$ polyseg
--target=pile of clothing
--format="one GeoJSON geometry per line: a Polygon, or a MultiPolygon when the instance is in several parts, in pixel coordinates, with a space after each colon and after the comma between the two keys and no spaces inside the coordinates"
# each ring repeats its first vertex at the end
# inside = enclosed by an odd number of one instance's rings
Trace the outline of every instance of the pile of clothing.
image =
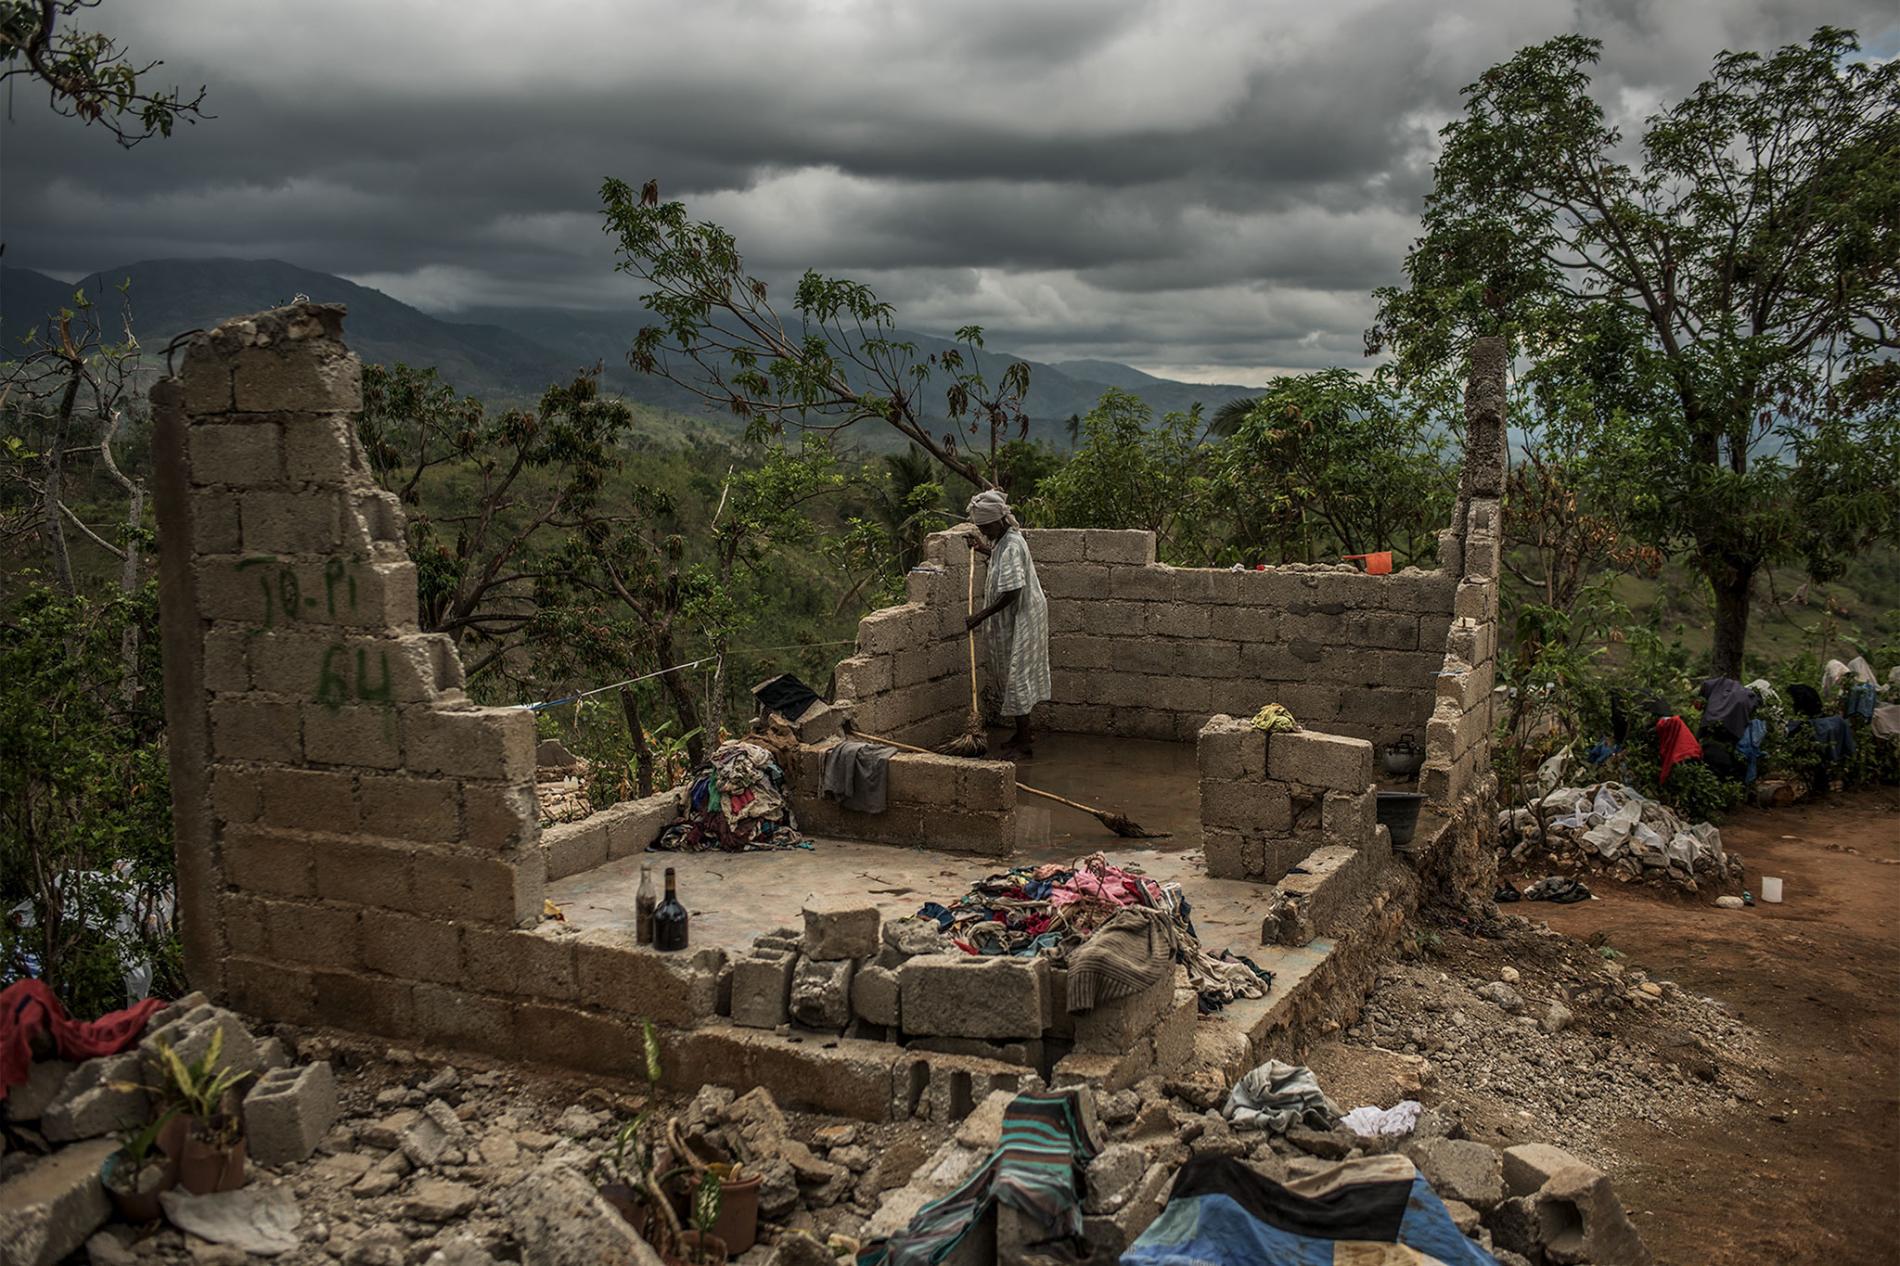
{"type": "Polygon", "coordinates": [[[1718,885],[1741,878],[1742,862],[1724,851],[1719,830],[1709,823],[1685,823],[1672,809],[1620,783],[1606,782],[1584,787],[1560,787],[1531,802],[1526,808],[1502,812],[1498,823],[1502,837],[1512,844],[1511,857],[1521,862],[1541,853],[1558,863],[1609,867],[1620,879],[1670,882],[1686,891],[1696,891],[1698,878],[1718,885]]]}
{"type": "Polygon", "coordinates": [[[689,791],[686,813],[650,846],[652,850],[695,852],[739,852],[814,847],[799,831],[788,799],[783,795],[784,773],[769,749],[755,742],[734,739],[721,745],[694,778],[689,791]]]}
{"type": "Polygon", "coordinates": [[[1099,1001],[1130,995],[1158,980],[1172,962],[1184,965],[1204,1011],[1216,1010],[1238,997],[1261,997],[1270,988],[1272,976],[1243,957],[1224,951],[1218,957],[1203,948],[1193,927],[1190,904],[1178,883],[1162,884],[1135,869],[1111,865],[1103,854],[1096,853],[1069,864],[1055,863],[1018,868],[977,881],[951,905],[926,902],[919,916],[933,919],[961,950],[974,954],[1048,957],[1069,968],[1069,1009],[1084,1011],[1099,1001]]]}

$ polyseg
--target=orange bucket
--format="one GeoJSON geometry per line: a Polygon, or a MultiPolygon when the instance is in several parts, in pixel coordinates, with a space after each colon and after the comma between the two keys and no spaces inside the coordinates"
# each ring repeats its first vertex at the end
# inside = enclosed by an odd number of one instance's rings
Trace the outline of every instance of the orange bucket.
{"type": "Polygon", "coordinates": [[[1393,558],[1390,550],[1380,552],[1341,556],[1344,561],[1363,560],[1366,574],[1378,576],[1391,574],[1393,558]]]}

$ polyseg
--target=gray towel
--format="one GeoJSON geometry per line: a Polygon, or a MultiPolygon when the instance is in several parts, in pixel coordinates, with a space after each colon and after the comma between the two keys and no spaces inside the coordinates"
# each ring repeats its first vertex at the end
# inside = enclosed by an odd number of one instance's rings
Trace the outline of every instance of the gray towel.
{"type": "Polygon", "coordinates": [[[856,740],[845,740],[828,749],[824,758],[822,772],[822,792],[825,797],[836,800],[847,810],[870,814],[880,814],[886,810],[888,762],[896,750],[887,746],[856,740]]]}

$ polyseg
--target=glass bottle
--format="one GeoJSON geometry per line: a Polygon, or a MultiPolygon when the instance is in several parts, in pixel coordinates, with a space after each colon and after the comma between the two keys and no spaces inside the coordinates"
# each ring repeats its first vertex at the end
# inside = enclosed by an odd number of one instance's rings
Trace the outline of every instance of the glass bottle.
{"type": "Polygon", "coordinates": [[[635,910],[636,916],[636,939],[638,944],[647,945],[653,943],[653,915],[659,900],[653,876],[652,862],[642,862],[640,882],[636,894],[635,910]]]}
{"type": "Polygon", "coordinates": [[[652,919],[653,947],[661,951],[683,951],[688,945],[688,913],[676,896],[675,870],[671,867],[665,869],[665,898],[654,911],[652,919]]]}

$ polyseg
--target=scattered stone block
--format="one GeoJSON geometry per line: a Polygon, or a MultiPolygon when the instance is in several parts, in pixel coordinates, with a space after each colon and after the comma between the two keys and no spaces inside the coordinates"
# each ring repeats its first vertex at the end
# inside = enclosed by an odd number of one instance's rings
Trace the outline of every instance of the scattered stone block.
{"type": "Polygon", "coordinates": [[[521,1249],[522,1260],[541,1266],[662,1266],[659,1258],[617,1211],[597,1194],[592,1184],[568,1166],[551,1160],[508,1189],[502,1206],[521,1249]]]}
{"type": "Polygon", "coordinates": [[[1072,1019],[1075,1049],[1084,1052],[1115,1053],[1129,1050],[1159,1024],[1172,1008],[1179,971],[1171,969],[1146,990],[1130,996],[1102,1002],[1086,1012],[1074,1013],[1072,1019]]]}
{"type": "Polygon", "coordinates": [[[116,1141],[101,1139],[70,1146],[41,1159],[30,1168],[0,1184],[0,1246],[4,1246],[9,1266],[53,1266],[82,1246],[107,1219],[112,1209],[99,1177],[100,1165],[117,1147],[116,1141]]]}
{"type": "Polygon", "coordinates": [[[882,939],[885,946],[905,958],[940,953],[952,948],[936,920],[919,917],[909,917],[886,922],[882,928],[882,939]]]}
{"type": "Polygon", "coordinates": [[[876,907],[856,898],[815,898],[803,907],[804,927],[802,950],[806,957],[817,960],[857,959],[874,955],[879,947],[880,916],[876,907]]]}
{"type": "Polygon", "coordinates": [[[1364,740],[1308,730],[1270,735],[1266,746],[1269,778],[1308,786],[1360,793],[1373,783],[1372,745],[1364,740]]]}
{"type": "Polygon", "coordinates": [[[796,961],[794,955],[779,953],[756,953],[751,957],[735,960],[731,982],[731,1016],[735,1024],[758,1028],[772,1029],[789,1021],[792,980],[796,961]]]}
{"type": "Polygon", "coordinates": [[[8,1088],[5,1104],[5,1118],[11,1122],[33,1122],[39,1120],[48,1106],[58,1098],[65,1084],[78,1065],[69,1061],[54,1059],[34,1061],[29,1067],[27,1081],[8,1088]]]}
{"type": "Polygon", "coordinates": [[[146,1082],[139,1055],[128,1052],[87,1061],[66,1078],[57,1096],[45,1108],[40,1117],[40,1131],[49,1142],[62,1143],[98,1137],[141,1124],[150,1117],[150,1098],[141,1087],[146,1082]]]}
{"type": "Polygon", "coordinates": [[[1497,1151],[1484,1144],[1466,1140],[1429,1139],[1411,1142],[1402,1150],[1416,1165],[1442,1199],[1455,1199],[1482,1211],[1493,1209],[1504,1199],[1505,1193],[1501,1161],[1497,1151]]]}
{"type": "Polygon", "coordinates": [[[295,1069],[279,1068],[265,1072],[245,1098],[243,1106],[245,1136],[250,1157],[261,1164],[275,1167],[307,1159],[337,1120],[339,1108],[336,1084],[327,1060],[295,1069]]]}
{"type": "Polygon", "coordinates": [[[477,1198],[475,1189],[462,1183],[438,1179],[428,1179],[414,1184],[403,1201],[402,1209],[405,1215],[426,1223],[445,1223],[460,1218],[474,1208],[477,1198]]]}
{"type": "Polygon", "coordinates": [[[1561,1266],[1589,1263],[1593,1266],[1650,1266],[1653,1259],[1614,1193],[1610,1179],[1598,1169],[1582,1164],[1561,1168],[1530,1198],[1539,1227],[1539,1237],[1546,1260],[1561,1266]]]}
{"type": "Polygon", "coordinates": [[[807,957],[800,959],[792,979],[790,1005],[792,1016],[801,1023],[816,1028],[842,1029],[851,1019],[851,986],[854,964],[850,958],[824,960],[807,957]]]}
{"type": "Polygon", "coordinates": [[[975,957],[961,953],[913,957],[898,969],[901,1014],[907,1034],[1002,1039],[1040,1037],[1043,1030],[1045,970],[1032,962],[1001,957],[975,957]]]}
{"type": "Polygon", "coordinates": [[[852,1009],[859,1018],[869,1023],[892,1027],[899,1027],[901,1014],[899,977],[895,971],[874,965],[868,965],[857,969],[852,981],[852,1009]]]}
{"type": "Polygon", "coordinates": [[[1528,1143],[1507,1148],[1501,1153],[1502,1177],[1509,1196],[1525,1196],[1535,1193],[1558,1171],[1585,1163],[1567,1151],[1546,1143],[1528,1143]]]}

